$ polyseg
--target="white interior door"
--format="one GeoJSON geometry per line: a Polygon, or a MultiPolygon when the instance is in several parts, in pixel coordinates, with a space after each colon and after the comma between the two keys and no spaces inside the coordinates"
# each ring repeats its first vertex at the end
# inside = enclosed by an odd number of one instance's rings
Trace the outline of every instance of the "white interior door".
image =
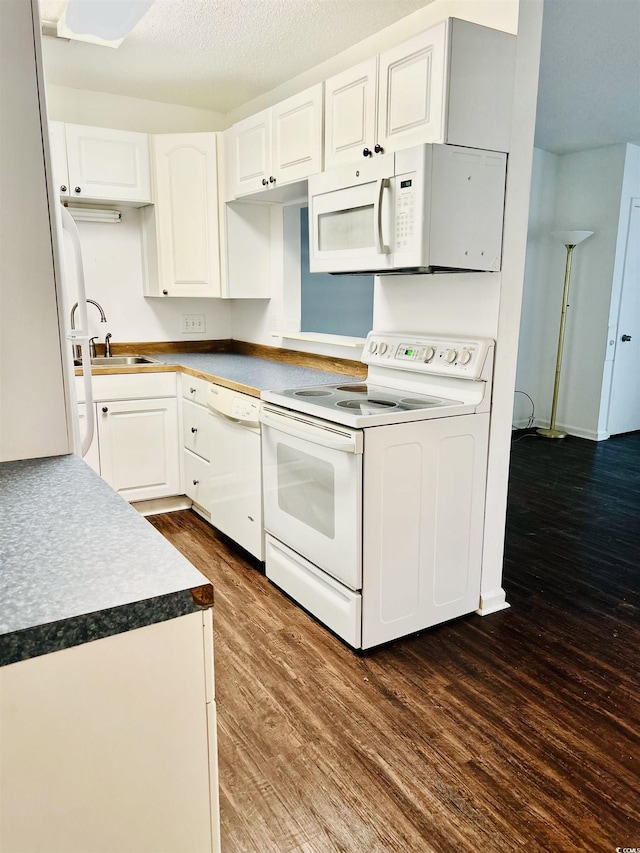
{"type": "Polygon", "coordinates": [[[640,429],[640,384],[637,379],[640,372],[640,199],[632,199],[628,237],[625,258],[614,360],[608,422],[608,430],[611,435],[628,432],[640,429]]]}

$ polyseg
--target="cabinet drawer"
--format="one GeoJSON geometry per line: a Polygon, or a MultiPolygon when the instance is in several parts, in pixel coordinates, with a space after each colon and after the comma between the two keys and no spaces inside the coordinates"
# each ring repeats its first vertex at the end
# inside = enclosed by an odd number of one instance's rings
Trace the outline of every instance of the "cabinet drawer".
{"type": "MultiPolygon", "coordinates": [[[[124,374],[92,375],[93,396],[96,402],[114,400],[149,399],[176,396],[176,374],[166,372],[148,373],[124,374]]],[[[76,376],[76,393],[78,402],[85,402],[83,377],[76,376]]]]}
{"type": "Polygon", "coordinates": [[[185,486],[184,489],[186,495],[194,502],[209,512],[209,496],[210,492],[209,481],[209,472],[210,466],[208,462],[184,448],[183,455],[185,486]]]}
{"type": "Polygon", "coordinates": [[[211,383],[203,379],[185,374],[181,374],[181,378],[182,396],[186,399],[204,406],[206,406],[207,400],[207,389],[211,383]]]}
{"type": "Polygon", "coordinates": [[[209,435],[210,431],[209,421],[211,416],[208,409],[183,399],[183,441],[184,447],[206,460],[210,461],[209,435]]]}
{"type": "Polygon", "coordinates": [[[345,587],[292,550],[267,534],[265,543],[266,559],[266,576],[293,599],[354,648],[361,648],[361,620],[362,604],[361,595],[345,587]]]}

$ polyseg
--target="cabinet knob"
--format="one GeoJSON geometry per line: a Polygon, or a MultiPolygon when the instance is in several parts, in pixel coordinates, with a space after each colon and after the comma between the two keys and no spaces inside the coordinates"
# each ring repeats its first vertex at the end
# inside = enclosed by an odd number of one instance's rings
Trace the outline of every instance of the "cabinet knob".
{"type": "Polygon", "coordinates": [[[167,289],[163,289],[162,293],[166,296],[167,294],[168,296],[168,291],[167,289]]]}
{"type": "Polygon", "coordinates": [[[102,408],[102,412],[106,414],[109,411],[107,406],[103,406],[102,408]]]}
{"type": "Polygon", "coordinates": [[[377,154],[383,153],[383,148],[380,144],[376,143],[376,144],[374,147],[374,152],[377,154]]]}
{"type": "Polygon", "coordinates": [[[191,427],[191,433],[195,434],[196,432],[197,434],[197,428],[195,427],[191,427]]]}
{"type": "Polygon", "coordinates": [[[363,149],[363,153],[362,151],[364,157],[371,157],[372,155],[372,151],[367,147],[363,149]]]}
{"type": "Polygon", "coordinates": [[[67,187],[66,185],[61,185],[60,187],[60,191],[64,193],[66,193],[68,188],[67,187]]]}
{"type": "Polygon", "coordinates": [[[263,186],[267,186],[269,182],[267,182],[269,181],[265,178],[262,179],[262,184],[263,186]]]}
{"type": "Polygon", "coordinates": [[[75,193],[80,194],[81,192],[81,188],[80,186],[76,186],[74,189],[75,193]]]}
{"type": "Polygon", "coordinates": [[[191,394],[195,394],[196,392],[196,388],[192,387],[190,387],[189,391],[191,394]]]}
{"type": "Polygon", "coordinates": [[[627,342],[632,340],[631,336],[627,334],[623,334],[621,338],[622,342],[627,342]]]}
{"type": "Polygon", "coordinates": [[[276,182],[276,178],[274,176],[270,176],[269,178],[269,182],[273,184],[276,182]]]}
{"type": "Polygon", "coordinates": [[[199,484],[199,480],[195,479],[192,482],[194,486],[197,486],[199,484]]]}

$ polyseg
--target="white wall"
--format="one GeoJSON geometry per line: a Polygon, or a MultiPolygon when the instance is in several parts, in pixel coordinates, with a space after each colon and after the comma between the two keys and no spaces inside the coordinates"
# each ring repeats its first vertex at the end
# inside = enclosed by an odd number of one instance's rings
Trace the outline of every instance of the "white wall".
{"type": "Polygon", "coordinates": [[[141,99],[50,84],[46,88],[49,119],[71,123],[150,133],[217,131],[226,127],[225,115],[211,111],[141,99]]]}
{"type": "MultiPolygon", "coordinates": [[[[618,145],[565,155],[561,159],[558,187],[556,227],[571,230],[592,230],[595,234],[573,251],[571,279],[557,423],[573,434],[595,439],[607,437],[598,433],[598,428],[612,288],[612,282],[617,243],[626,145],[618,145]]],[[[558,287],[562,287],[566,251],[561,244],[557,249],[555,268],[558,287]]]]}
{"type": "MultiPolygon", "coordinates": [[[[107,332],[112,332],[114,342],[181,341],[230,337],[230,305],[227,300],[163,298],[143,297],[141,210],[122,206],[123,221],[119,224],[78,222],[83,254],[87,298],[95,299],[103,308],[108,320],[106,324],[100,322],[98,310],[88,305],[89,334],[99,336],[102,343],[107,332]],[[181,314],[205,314],[205,334],[183,335],[180,330],[181,314]]],[[[67,273],[69,285],[66,294],[67,312],[75,300],[72,280],[67,273]]]]}
{"type": "Polygon", "coordinates": [[[551,234],[555,227],[557,187],[560,156],[535,148],[534,153],[526,263],[517,368],[516,389],[525,393],[517,394],[514,403],[514,424],[519,427],[526,427],[532,414],[532,404],[524,394],[532,398],[536,424],[549,424],[557,346],[562,288],[561,270],[557,268],[558,246],[551,234]]]}
{"type": "MultiPolygon", "coordinates": [[[[616,323],[626,239],[626,222],[631,197],[638,192],[638,146],[617,145],[559,156],[540,151],[536,152],[530,216],[524,301],[518,359],[517,387],[531,396],[535,403],[536,425],[548,425],[550,417],[566,256],[565,246],[550,234],[556,230],[593,230],[595,235],[576,247],[573,253],[557,418],[557,426],[572,434],[595,440],[607,438],[606,423],[612,362],[607,357],[610,326],[616,323]]],[[[529,414],[528,401],[518,397],[514,417],[518,426],[523,426],[529,414]]]]}

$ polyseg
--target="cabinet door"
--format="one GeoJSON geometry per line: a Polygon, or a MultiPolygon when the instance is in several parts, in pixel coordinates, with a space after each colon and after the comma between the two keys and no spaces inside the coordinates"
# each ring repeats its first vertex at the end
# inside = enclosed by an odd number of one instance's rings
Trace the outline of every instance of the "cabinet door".
{"type": "Polygon", "coordinates": [[[148,134],[66,124],[65,130],[71,197],[75,199],[92,199],[151,203],[151,193],[148,134]]]}
{"type": "Polygon", "coordinates": [[[323,91],[322,84],[318,84],[272,107],[272,124],[273,140],[271,177],[275,177],[277,183],[287,183],[301,180],[322,170],[322,155],[323,91]]]}
{"type": "Polygon", "coordinates": [[[210,458],[209,438],[210,426],[210,414],[208,408],[183,400],[183,446],[208,462],[210,458]]]}
{"type": "Polygon", "coordinates": [[[377,85],[378,56],[372,58],[331,78],[325,82],[325,138],[324,157],[325,169],[329,169],[363,159],[363,151],[368,148],[372,152],[376,141],[377,85]]]}
{"type": "Polygon", "coordinates": [[[447,34],[447,22],[445,21],[379,56],[379,70],[378,142],[384,149],[393,150],[423,143],[443,141],[444,129],[445,99],[444,95],[447,34]]]}
{"type": "Polygon", "coordinates": [[[175,398],[121,401],[98,404],[98,434],[100,446],[101,476],[126,499],[130,501],[144,500],[180,494],[177,402],[175,398]]]}
{"type": "Polygon", "coordinates": [[[207,512],[209,512],[210,499],[210,463],[185,448],[183,452],[184,480],[184,493],[195,503],[201,507],[207,512]]]}
{"type": "Polygon", "coordinates": [[[65,136],[65,123],[52,121],[48,123],[49,142],[52,166],[54,187],[62,198],[67,198],[69,195],[69,179],[67,163],[66,143],[65,136]]]}
{"type": "Polygon", "coordinates": [[[236,124],[228,135],[228,174],[232,196],[237,196],[258,191],[268,185],[269,177],[274,177],[271,173],[272,153],[271,112],[268,108],[236,124]]]}
{"type": "Polygon", "coordinates": [[[154,208],[158,262],[157,289],[153,295],[180,297],[215,297],[220,295],[220,265],[217,186],[217,136],[213,133],[159,135],[152,137],[155,187],[155,204],[154,208]]]}

